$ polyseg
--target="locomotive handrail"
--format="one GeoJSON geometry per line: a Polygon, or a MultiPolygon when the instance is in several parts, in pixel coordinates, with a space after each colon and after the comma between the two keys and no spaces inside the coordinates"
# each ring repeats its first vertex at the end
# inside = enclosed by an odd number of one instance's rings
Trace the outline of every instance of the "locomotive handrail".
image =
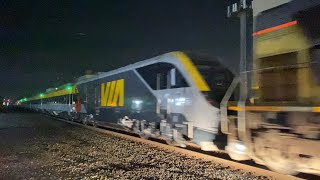
{"type": "Polygon", "coordinates": [[[265,67],[267,68],[254,69],[242,72],[245,73],[260,72],[266,71],[269,70],[279,69],[290,68],[306,68],[310,67],[313,63],[314,62],[301,62],[303,63],[298,63],[289,65],[277,66],[265,67]]]}
{"type": "Polygon", "coordinates": [[[232,94],[240,81],[240,80],[239,76],[238,76],[234,78],[226,93],[223,98],[220,104],[220,108],[221,124],[221,131],[225,134],[229,134],[228,116],[228,103],[232,94]]]}

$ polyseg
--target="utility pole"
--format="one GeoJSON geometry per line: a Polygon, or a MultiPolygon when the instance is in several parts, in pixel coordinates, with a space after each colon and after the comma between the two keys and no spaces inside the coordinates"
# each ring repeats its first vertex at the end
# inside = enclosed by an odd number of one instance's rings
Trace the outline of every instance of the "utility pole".
{"type": "Polygon", "coordinates": [[[246,124],[245,117],[246,119],[245,108],[246,102],[248,94],[248,88],[247,67],[247,20],[248,14],[251,10],[251,4],[252,0],[240,0],[239,3],[235,3],[230,6],[228,6],[228,17],[236,17],[240,18],[240,62],[239,66],[240,90],[240,97],[238,102],[238,106],[240,109],[238,112],[238,135],[240,140],[244,140],[246,136],[246,124]]]}

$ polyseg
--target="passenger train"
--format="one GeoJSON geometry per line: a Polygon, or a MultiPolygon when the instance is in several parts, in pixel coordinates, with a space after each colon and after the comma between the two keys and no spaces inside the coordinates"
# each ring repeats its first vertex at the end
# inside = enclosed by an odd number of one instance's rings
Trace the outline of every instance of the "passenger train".
{"type": "Polygon", "coordinates": [[[52,115],[97,126],[110,126],[125,129],[139,134],[142,138],[157,137],[163,138],[170,144],[183,147],[188,143],[193,143],[206,151],[215,151],[221,148],[218,144],[219,137],[224,137],[225,149],[232,159],[239,160],[253,159],[257,163],[265,165],[275,171],[287,174],[294,174],[302,172],[320,175],[320,158],[319,154],[320,146],[320,48],[320,20],[320,2],[309,0],[279,0],[275,1],[253,0],[254,25],[253,42],[254,48],[253,67],[245,72],[241,72],[239,76],[247,75],[248,82],[239,82],[239,77],[226,67],[220,59],[209,59],[182,52],[173,52],[162,55],[108,72],[84,76],[71,83],[53,89],[49,89],[44,93],[32,97],[21,99],[18,103],[25,107],[45,112],[52,115]],[[238,87],[239,83],[244,83],[248,86],[248,94],[239,94],[246,97],[243,105],[237,105],[238,87]]]}
{"type": "Polygon", "coordinates": [[[30,98],[22,99],[21,103],[25,106],[47,112],[53,115],[58,116],[85,123],[91,123],[96,126],[120,126],[136,132],[143,137],[148,137],[158,135],[164,137],[168,143],[172,143],[180,146],[185,146],[186,139],[190,139],[204,150],[208,151],[219,150],[213,141],[218,133],[220,126],[220,103],[224,95],[231,83],[234,76],[232,72],[227,68],[217,59],[208,60],[194,56],[189,56],[182,52],[172,52],[163,55],[120,68],[112,71],[78,79],[74,84],[68,84],[39,95],[30,98]]]}

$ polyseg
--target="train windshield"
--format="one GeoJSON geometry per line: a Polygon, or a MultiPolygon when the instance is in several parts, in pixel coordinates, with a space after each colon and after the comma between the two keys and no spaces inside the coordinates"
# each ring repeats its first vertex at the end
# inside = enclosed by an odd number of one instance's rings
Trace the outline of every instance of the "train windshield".
{"type": "Polygon", "coordinates": [[[232,82],[234,76],[232,72],[226,68],[222,66],[220,62],[219,61],[211,60],[206,60],[192,59],[193,62],[202,76],[205,81],[206,81],[210,88],[210,92],[203,92],[203,93],[207,99],[211,104],[215,106],[219,106],[219,105],[232,82]]]}

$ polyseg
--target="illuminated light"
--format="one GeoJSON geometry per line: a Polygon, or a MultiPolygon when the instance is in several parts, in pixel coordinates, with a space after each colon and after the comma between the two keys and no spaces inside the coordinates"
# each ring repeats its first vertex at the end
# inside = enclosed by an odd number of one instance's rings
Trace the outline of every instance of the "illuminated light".
{"type": "Polygon", "coordinates": [[[253,104],[254,104],[255,100],[254,96],[253,98],[252,96],[249,100],[250,103],[253,104]]]}
{"type": "Polygon", "coordinates": [[[171,98],[167,98],[167,102],[169,103],[173,103],[174,101],[175,100],[171,98]]]}
{"type": "Polygon", "coordinates": [[[186,99],[187,98],[182,98],[184,97],[175,99],[175,105],[180,106],[185,103],[186,99]]]}
{"type": "Polygon", "coordinates": [[[178,98],[177,101],[184,102],[186,101],[186,98],[178,98]]]}
{"type": "Polygon", "coordinates": [[[72,89],[72,86],[66,86],[66,88],[65,89],[69,91],[73,90],[72,89]]]}
{"type": "Polygon", "coordinates": [[[290,22],[276,26],[269,28],[253,33],[253,36],[264,34],[277,30],[289,27],[297,24],[299,22],[295,21],[292,21],[290,22]]]}
{"type": "Polygon", "coordinates": [[[27,101],[29,99],[25,98],[24,97],[23,101],[27,101]]]}
{"type": "Polygon", "coordinates": [[[141,103],[144,101],[139,100],[133,100],[132,102],[137,105],[143,104],[141,103]]]}
{"type": "Polygon", "coordinates": [[[235,144],[235,148],[238,150],[242,151],[242,152],[246,151],[246,146],[243,144],[239,142],[236,142],[235,144]]]}
{"type": "Polygon", "coordinates": [[[43,95],[45,94],[41,93],[39,95],[41,98],[45,96],[43,95]]]}

